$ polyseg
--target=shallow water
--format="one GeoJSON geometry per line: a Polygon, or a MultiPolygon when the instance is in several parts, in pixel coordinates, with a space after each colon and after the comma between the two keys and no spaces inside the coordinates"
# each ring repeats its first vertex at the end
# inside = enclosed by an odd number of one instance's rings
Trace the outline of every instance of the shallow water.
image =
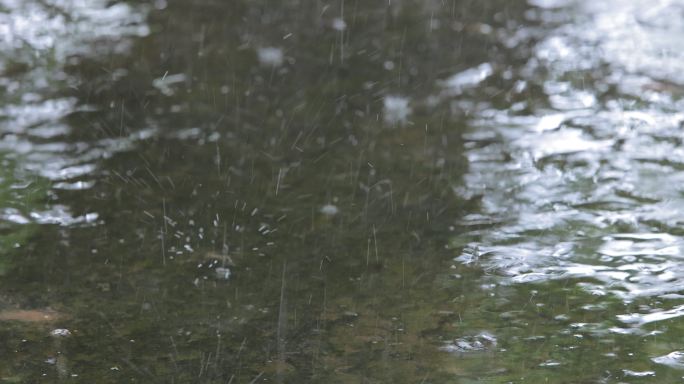
{"type": "Polygon", "coordinates": [[[0,274],[0,381],[261,383],[265,382],[558,383],[679,382],[684,376],[682,230],[682,126],[684,3],[677,1],[584,0],[327,2],[201,1],[112,2],[65,0],[33,1],[0,0],[0,274]]]}

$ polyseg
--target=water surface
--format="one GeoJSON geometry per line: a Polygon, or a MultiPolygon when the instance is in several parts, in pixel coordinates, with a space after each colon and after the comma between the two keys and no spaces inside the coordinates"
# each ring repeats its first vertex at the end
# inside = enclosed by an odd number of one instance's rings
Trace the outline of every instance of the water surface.
{"type": "Polygon", "coordinates": [[[448,1],[334,2],[200,1],[111,2],[66,0],[32,1],[0,0],[0,138],[0,374],[4,382],[147,382],[250,383],[265,382],[558,383],[677,382],[684,367],[682,253],[681,127],[683,4],[677,1],[448,1]]]}

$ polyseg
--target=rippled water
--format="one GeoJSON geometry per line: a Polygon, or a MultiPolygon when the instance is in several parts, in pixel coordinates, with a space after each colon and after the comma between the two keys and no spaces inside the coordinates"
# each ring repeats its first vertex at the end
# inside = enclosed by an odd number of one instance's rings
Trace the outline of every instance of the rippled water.
{"type": "MultiPolygon", "coordinates": [[[[143,10],[122,3],[111,5],[104,1],[52,1],[48,3],[5,0],[0,3],[0,35],[0,72],[5,74],[0,80],[3,103],[0,109],[2,119],[0,149],[8,161],[15,160],[14,167],[9,167],[8,173],[20,173],[22,178],[38,177],[50,183],[50,188],[56,190],[78,190],[93,187],[92,175],[97,167],[96,161],[119,149],[130,149],[129,138],[109,138],[98,141],[85,141],[74,138],[74,128],[64,121],[75,112],[87,110],[91,107],[70,94],[69,89],[82,86],[82,80],[69,74],[69,68],[90,57],[128,51],[132,37],[146,36],[149,32],[143,10]]],[[[97,212],[88,212],[76,217],[66,205],[55,202],[44,209],[13,206],[0,208],[1,219],[20,224],[35,223],[70,225],[97,221],[97,212]]],[[[12,189],[36,188],[34,180],[11,184],[12,189]]],[[[6,175],[9,182],[13,175],[6,175]]]]}
{"type": "MultiPolygon", "coordinates": [[[[647,18],[642,19],[641,8],[630,2],[609,7],[578,6],[588,20],[560,28],[537,45],[534,56],[522,70],[551,74],[542,84],[550,105],[534,108],[534,115],[510,109],[481,108],[465,138],[470,169],[462,193],[478,195],[482,209],[457,221],[467,232],[458,240],[473,239],[459,260],[467,264],[477,264],[508,277],[508,281],[524,283],[558,279],[588,277],[597,280],[599,285],[589,284],[588,289],[596,294],[617,296],[627,303],[643,297],[655,298],[680,291],[681,217],[682,191],[677,181],[682,117],[677,92],[677,62],[666,52],[677,52],[677,44],[665,45],[657,36],[679,32],[666,15],[684,11],[670,1],[653,10],[649,1],[647,18]],[[644,39],[643,44],[626,47],[625,36],[644,39]]],[[[523,110],[531,108],[526,100],[515,109],[523,110]]]]}
{"type": "MultiPolygon", "coordinates": [[[[582,307],[585,311],[598,311],[604,314],[578,327],[601,339],[612,340],[611,334],[650,335],[659,333],[662,340],[677,340],[676,321],[682,314],[681,222],[682,190],[679,181],[682,119],[681,108],[681,36],[684,26],[678,16],[684,12],[684,4],[677,2],[574,2],[559,9],[553,7],[529,13],[534,18],[552,21],[571,16],[568,22],[545,35],[526,64],[511,76],[519,78],[519,89],[538,87],[544,90],[543,100],[523,100],[504,108],[480,107],[464,139],[470,168],[463,187],[456,191],[463,196],[477,196],[481,209],[458,220],[458,234],[452,245],[463,252],[455,261],[484,271],[493,285],[532,285],[543,291],[550,280],[558,280],[568,287],[578,287],[595,298],[582,307]]],[[[648,358],[650,348],[668,350],[682,348],[677,342],[663,344],[655,339],[645,338],[642,342],[655,344],[637,358],[648,358]]],[[[652,357],[655,363],[680,368],[676,350],[665,357],[652,357]]],[[[574,323],[567,328],[559,327],[557,332],[573,332],[574,323]]]]}
{"type": "Polygon", "coordinates": [[[682,127],[684,3],[672,0],[397,1],[376,3],[354,2],[181,1],[127,2],[61,0],[31,1],[0,0],[0,341],[0,381],[147,382],[493,382],[679,382],[684,366],[684,269],[682,265],[682,127]]]}

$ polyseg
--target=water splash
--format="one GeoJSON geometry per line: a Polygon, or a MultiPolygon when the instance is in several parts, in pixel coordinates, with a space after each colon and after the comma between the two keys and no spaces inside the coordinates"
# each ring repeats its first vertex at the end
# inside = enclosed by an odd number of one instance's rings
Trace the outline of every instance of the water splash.
{"type": "Polygon", "coordinates": [[[488,63],[483,63],[476,67],[468,69],[453,75],[443,81],[442,86],[446,88],[446,92],[451,96],[457,95],[463,92],[465,89],[474,87],[478,85],[487,78],[492,75],[493,71],[492,65],[488,63]]]}
{"type": "Polygon", "coordinates": [[[408,117],[411,112],[411,108],[409,106],[409,99],[405,97],[393,95],[389,95],[384,98],[383,102],[384,108],[384,117],[386,122],[391,124],[402,123],[406,122],[408,117]]]}
{"type": "Polygon", "coordinates": [[[258,59],[261,64],[265,66],[270,66],[275,67],[279,66],[283,64],[284,58],[283,50],[278,47],[265,47],[257,49],[257,53],[258,59]]]}

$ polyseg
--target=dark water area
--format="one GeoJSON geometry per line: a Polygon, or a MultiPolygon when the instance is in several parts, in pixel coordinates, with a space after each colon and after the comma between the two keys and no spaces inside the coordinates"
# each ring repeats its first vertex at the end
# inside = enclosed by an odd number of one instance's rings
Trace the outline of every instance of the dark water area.
{"type": "Polygon", "coordinates": [[[423,1],[157,1],[0,0],[0,378],[0,382],[291,383],[565,383],[680,382],[684,376],[682,229],[682,126],[684,3],[676,1],[447,0],[423,1]]]}

